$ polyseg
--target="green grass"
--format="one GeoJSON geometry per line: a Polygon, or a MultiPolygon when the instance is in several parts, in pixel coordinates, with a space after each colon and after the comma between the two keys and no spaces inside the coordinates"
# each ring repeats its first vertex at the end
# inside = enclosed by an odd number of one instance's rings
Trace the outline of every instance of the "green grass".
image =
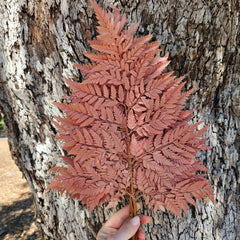
{"type": "Polygon", "coordinates": [[[4,123],[3,119],[0,119],[0,130],[3,130],[4,124],[4,123]]]}

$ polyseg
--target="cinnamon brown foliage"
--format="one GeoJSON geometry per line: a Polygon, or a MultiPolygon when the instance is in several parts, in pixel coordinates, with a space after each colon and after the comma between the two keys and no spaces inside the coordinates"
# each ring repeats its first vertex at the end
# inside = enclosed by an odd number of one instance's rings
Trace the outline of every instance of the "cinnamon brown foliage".
{"type": "Polygon", "coordinates": [[[192,197],[201,200],[208,197],[214,202],[212,190],[201,172],[208,170],[194,157],[198,151],[209,149],[204,145],[205,139],[201,138],[206,129],[196,130],[200,123],[187,124],[192,117],[193,110],[183,111],[186,100],[192,91],[182,93],[181,89],[185,84],[182,77],[176,78],[172,72],[164,73],[165,68],[169,63],[167,56],[159,57],[155,55],[160,52],[158,42],[149,42],[153,36],[149,35],[139,38],[134,36],[138,23],[128,29],[124,28],[128,20],[125,15],[121,16],[118,10],[112,6],[114,13],[109,13],[99,7],[96,3],[92,2],[99,24],[97,28],[99,34],[96,40],[90,41],[91,47],[97,51],[93,53],[83,53],[93,62],[90,64],[77,66],[85,76],[85,81],[81,83],[65,80],[72,90],[70,104],[57,103],[56,105],[66,114],[66,118],[57,118],[58,139],[64,142],[63,149],[67,151],[67,156],[63,157],[68,167],[56,167],[52,171],[59,171],[59,175],[50,183],[49,188],[64,192],[86,204],[92,209],[101,203],[110,202],[109,207],[116,205],[126,194],[136,202],[142,196],[150,209],[153,205],[155,210],[165,208],[180,217],[181,209],[187,212],[189,202],[195,206],[195,201],[192,197]]]}

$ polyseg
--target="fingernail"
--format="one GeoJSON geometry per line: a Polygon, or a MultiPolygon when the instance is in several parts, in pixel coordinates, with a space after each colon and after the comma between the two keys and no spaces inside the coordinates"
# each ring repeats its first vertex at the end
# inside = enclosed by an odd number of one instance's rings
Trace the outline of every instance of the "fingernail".
{"type": "Polygon", "coordinates": [[[136,226],[140,224],[140,220],[139,216],[136,216],[130,220],[130,223],[134,226],[136,226]]]}

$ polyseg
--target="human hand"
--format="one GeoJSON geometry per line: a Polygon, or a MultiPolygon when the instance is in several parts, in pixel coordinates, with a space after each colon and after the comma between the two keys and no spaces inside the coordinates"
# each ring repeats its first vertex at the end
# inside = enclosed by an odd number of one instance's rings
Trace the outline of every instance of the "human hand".
{"type": "MultiPolygon", "coordinates": [[[[127,240],[133,236],[137,231],[138,240],[143,240],[145,239],[145,235],[143,229],[140,227],[139,229],[140,224],[144,224],[149,223],[151,219],[149,216],[141,215],[135,216],[135,217],[131,219],[130,214],[131,208],[130,210],[130,205],[127,205],[112,216],[102,227],[99,231],[97,235],[97,240],[127,240]]],[[[137,202],[137,206],[138,210],[140,208],[140,204],[138,203],[137,202]]]]}

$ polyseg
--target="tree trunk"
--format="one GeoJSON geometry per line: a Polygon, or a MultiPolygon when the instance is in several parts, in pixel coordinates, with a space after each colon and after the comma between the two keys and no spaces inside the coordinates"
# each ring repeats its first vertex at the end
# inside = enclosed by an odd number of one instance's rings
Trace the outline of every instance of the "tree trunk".
{"type": "MultiPolygon", "coordinates": [[[[63,76],[74,80],[82,80],[81,74],[73,67],[74,63],[85,63],[89,61],[81,54],[89,49],[88,41],[96,36],[96,20],[90,3],[86,0],[73,1],[69,0],[0,0],[0,109],[4,115],[12,157],[26,178],[34,196],[37,216],[40,220],[39,225],[43,231],[44,239],[69,239],[94,239],[101,225],[114,211],[98,207],[90,215],[88,209],[76,201],[52,191],[45,190],[53,176],[47,170],[62,163],[60,156],[62,151],[54,136],[56,131],[50,120],[55,116],[63,114],[51,103],[60,100],[63,95],[67,95],[69,91],[64,82],[63,76]]],[[[161,44],[163,53],[169,52],[171,63],[169,69],[175,70],[177,75],[186,75],[187,88],[194,87],[196,92],[190,98],[188,106],[195,109],[196,121],[203,120],[209,127],[206,135],[209,139],[208,144],[213,148],[198,156],[208,168],[208,178],[214,187],[215,199],[214,205],[207,200],[196,207],[191,207],[187,214],[183,213],[180,219],[167,212],[163,213],[158,211],[155,215],[144,206],[142,212],[153,217],[152,222],[146,226],[146,239],[177,240],[199,239],[214,240],[240,240],[240,187],[240,134],[239,130],[240,118],[240,88],[239,84],[240,72],[240,59],[239,0],[217,0],[213,1],[193,0],[140,0],[106,0],[98,2],[103,6],[112,3],[126,13],[132,24],[140,21],[138,35],[152,34],[161,44]]]]}

